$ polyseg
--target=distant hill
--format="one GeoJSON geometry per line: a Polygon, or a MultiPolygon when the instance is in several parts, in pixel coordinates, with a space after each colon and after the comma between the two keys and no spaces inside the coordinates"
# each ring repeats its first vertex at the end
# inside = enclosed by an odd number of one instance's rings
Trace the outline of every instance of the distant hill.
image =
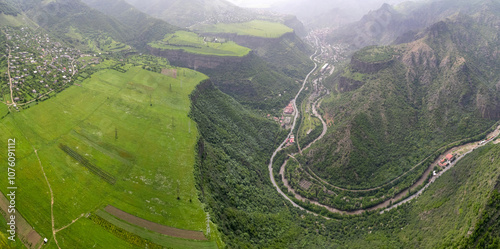
{"type": "Polygon", "coordinates": [[[18,1],[8,0],[3,1],[10,1],[11,5],[16,7],[25,13],[28,18],[41,27],[47,30],[57,37],[77,47],[85,50],[88,49],[98,52],[103,51],[101,44],[109,41],[120,44],[127,44],[141,50],[151,41],[162,39],[166,33],[174,32],[177,28],[161,20],[153,18],[141,12],[124,1],[118,0],[92,1],[94,0],[81,1],[79,0],[56,0],[52,1],[32,0],[22,0],[18,1]]]}
{"type": "Polygon", "coordinates": [[[124,43],[128,40],[133,38],[132,34],[128,31],[128,28],[117,20],[89,7],[79,0],[58,0],[52,1],[30,0],[20,0],[17,4],[22,11],[32,20],[41,27],[47,30],[57,37],[74,45],[80,48],[88,48],[89,43],[98,43],[102,40],[110,38],[115,41],[124,43]]]}
{"type": "Polygon", "coordinates": [[[355,0],[351,1],[333,0],[292,0],[275,3],[270,9],[283,13],[291,14],[296,16],[305,24],[307,28],[336,28],[357,20],[370,11],[379,8],[384,3],[396,4],[405,0],[355,0]]]}
{"type": "MultiPolygon", "coordinates": [[[[344,43],[358,49],[370,45],[388,45],[394,43],[404,43],[415,39],[414,35],[433,24],[448,17],[461,13],[471,15],[478,12],[482,8],[485,1],[481,0],[473,0],[469,1],[461,0],[457,1],[451,0],[442,0],[438,1],[405,2],[395,5],[384,4],[378,9],[370,12],[362,17],[360,20],[344,26],[337,30],[333,31],[330,37],[330,42],[335,43],[344,43]]],[[[490,2],[495,4],[495,1],[490,2]]]]}
{"type": "Polygon", "coordinates": [[[206,21],[215,22],[237,22],[243,20],[248,20],[255,15],[251,12],[237,6],[224,0],[126,0],[126,1],[140,10],[153,16],[164,20],[179,27],[188,27],[195,24],[206,21]]]}
{"type": "Polygon", "coordinates": [[[333,79],[334,87],[339,92],[323,104],[326,113],[333,117],[337,125],[331,129],[329,134],[306,155],[308,165],[319,175],[337,185],[364,188],[380,185],[400,175],[442,146],[457,140],[471,137],[484,131],[500,118],[500,94],[497,83],[500,78],[500,27],[492,24],[500,22],[498,4],[484,3],[474,15],[455,15],[434,24],[419,35],[420,39],[407,43],[394,46],[368,47],[355,53],[349,65],[333,79]]]}
{"type": "Polygon", "coordinates": [[[137,48],[141,49],[145,48],[146,44],[153,41],[163,39],[165,34],[173,32],[178,29],[178,28],[162,20],[154,18],[140,11],[123,0],[83,0],[83,2],[107,15],[115,18],[127,27],[128,32],[133,36],[127,41],[129,43],[137,48]]]}
{"type": "Polygon", "coordinates": [[[8,1],[6,0],[0,0],[0,13],[2,13],[6,15],[10,15],[15,16],[21,13],[20,12],[20,11],[8,1]]]}

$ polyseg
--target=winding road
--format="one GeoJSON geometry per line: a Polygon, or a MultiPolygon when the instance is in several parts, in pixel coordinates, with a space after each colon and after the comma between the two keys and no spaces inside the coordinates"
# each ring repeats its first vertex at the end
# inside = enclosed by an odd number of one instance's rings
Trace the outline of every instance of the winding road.
{"type": "MultiPolygon", "coordinates": [[[[304,80],[301,88],[293,100],[293,105],[296,111],[290,132],[287,137],[278,147],[271,156],[270,161],[268,167],[270,178],[273,185],[280,194],[294,206],[302,210],[306,210],[297,204],[288,197],[278,186],[274,177],[273,170],[273,163],[274,159],[278,152],[280,152],[287,141],[293,133],[299,113],[296,104],[296,100],[303,90],[310,76],[317,68],[317,64],[314,60],[314,57],[318,54],[318,49],[316,49],[315,53],[310,56],[310,60],[314,62],[315,66],[307,75],[304,80]]],[[[308,213],[316,214],[307,210],[308,213]]],[[[318,46],[318,41],[316,37],[316,43],[318,46]]]]}
{"type": "MultiPolygon", "coordinates": [[[[417,192],[407,197],[408,190],[404,190],[391,198],[370,208],[350,211],[340,210],[303,197],[296,193],[294,189],[290,187],[288,181],[285,177],[285,168],[288,161],[291,158],[295,159],[294,154],[289,156],[280,168],[279,174],[284,185],[288,190],[298,200],[303,201],[307,201],[312,204],[322,207],[333,213],[352,215],[359,215],[366,211],[370,211],[382,209],[381,214],[392,209],[397,207],[414,199],[420,195],[438,178],[458,163],[457,162],[475,149],[482,146],[487,145],[486,144],[474,146],[468,151],[459,156],[452,164],[434,176],[417,192]],[[399,201],[396,205],[392,203],[399,201]]],[[[290,132],[287,137],[274,152],[271,157],[268,167],[271,181],[273,185],[280,194],[294,206],[311,214],[329,219],[329,218],[303,208],[292,200],[280,189],[275,180],[272,167],[275,156],[280,152],[287,141],[293,133],[299,114],[299,110],[296,104],[296,100],[303,90],[309,78],[315,71],[318,65],[316,59],[319,49],[318,39],[315,36],[316,42],[316,52],[309,57],[313,61],[315,65],[305,78],[302,87],[292,101],[296,111],[290,132]]],[[[312,145],[324,137],[327,131],[327,124],[317,110],[323,98],[319,97],[312,105],[312,113],[321,121],[323,128],[322,134],[301,150],[299,146],[299,153],[302,154],[302,151],[306,150],[312,145]]],[[[395,179],[387,183],[380,186],[368,189],[358,190],[350,190],[332,185],[317,176],[312,172],[317,179],[324,183],[341,190],[345,190],[355,192],[362,192],[375,190],[392,183],[415,169],[429,158],[430,156],[416,165],[411,169],[395,179]]],[[[424,173],[409,189],[412,190],[423,185],[437,162],[433,162],[424,173]]],[[[488,137],[497,137],[500,133],[500,125],[496,130],[488,135],[488,137]]],[[[490,139],[488,142],[489,143],[495,139],[490,139]]],[[[452,150],[461,146],[450,149],[452,150]]]]}

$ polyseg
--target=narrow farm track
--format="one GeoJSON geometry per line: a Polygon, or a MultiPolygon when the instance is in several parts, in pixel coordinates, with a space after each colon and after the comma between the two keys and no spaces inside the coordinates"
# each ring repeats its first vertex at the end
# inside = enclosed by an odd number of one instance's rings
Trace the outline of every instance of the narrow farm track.
{"type": "MultiPolygon", "coordinates": [[[[55,223],[54,212],[53,208],[54,204],[54,194],[47,176],[44,169],[37,150],[32,143],[24,133],[21,129],[20,131],[31,146],[36,156],[43,174],[50,192],[51,202],[51,226],[52,234],[58,248],[61,249],[56,238],[56,234],[55,223]]],[[[14,122],[16,122],[15,120],[14,118],[14,122]]]]}
{"type": "Polygon", "coordinates": [[[54,241],[55,241],[58,248],[60,249],[60,247],[56,238],[56,236],[55,223],[53,207],[54,203],[54,197],[52,189],[45,172],[43,166],[39,157],[36,149],[32,146],[39,163],[50,192],[51,198],[51,224],[54,241]]]}
{"type": "Polygon", "coordinates": [[[83,214],[81,214],[81,215],[68,224],[60,228],[55,230],[56,233],[67,228],[71,225],[75,223],[77,221],[85,215],[83,214]]]}

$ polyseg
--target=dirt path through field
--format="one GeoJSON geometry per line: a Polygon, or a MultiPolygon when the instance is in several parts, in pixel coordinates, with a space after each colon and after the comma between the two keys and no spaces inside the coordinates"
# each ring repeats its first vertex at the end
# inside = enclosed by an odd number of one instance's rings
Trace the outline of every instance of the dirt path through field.
{"type": "Polygon", "coordinates": [[[56,233],[60,231],[65,229],[76,222],[77,221],[85,215],[83,214],[82,213],[79,217],[73,220],[69,224],[64,226],[60,228],[55,230],[56,233]]]}
{"type": "Polygon", "coordinates": [[[54,217],[53,204],[54,206],[54,197],[52,189],[47,177],[40,159],[38,155],[37,151],[33,146],[33,149],[37,158],[42,171],[47,184],[50,192],[51,200],[51,225],[54,241],[55,241],[58,248],[60,249],[60,247],[56,238],[55,222],[54,217]]]}

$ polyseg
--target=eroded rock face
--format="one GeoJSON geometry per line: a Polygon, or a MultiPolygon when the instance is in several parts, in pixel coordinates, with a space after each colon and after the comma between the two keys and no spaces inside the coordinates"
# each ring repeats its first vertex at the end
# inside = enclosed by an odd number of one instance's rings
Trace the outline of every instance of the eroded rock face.
{"type": "Polygon", "coordinates": [[[338,91],[342,93],[356,90],[357,89],[364,85],[364,82],[352,79],[347,78],[345,77],[341,77],[339,80],[338,87],[338,91]]]}
{"type": "Polygon", "coordinates": [[[354,70],[360,73],[365,73],[363,74],[370,73],[374,73],[384,69],[391,65],[394,61],[392,59],[387,61],[375,62],[364,62],[355,58],[355,56],[353,56],[351,60],[351,65],[354,70]]]}
{"type": "Polygon", "coordinates": [[[148,49],[153,55],[167,58],[172,64],[172,65],[194,69],[207,68],[211,69],[215,68],[224,63],[230,62],[231,63],[239,63],[247,59],[251,52],[247,55],[242,57],[230,56],[216,56],[196,54],[188,53],[182,50],[163,50],[156,48],[148,47],[148,49]]]}

